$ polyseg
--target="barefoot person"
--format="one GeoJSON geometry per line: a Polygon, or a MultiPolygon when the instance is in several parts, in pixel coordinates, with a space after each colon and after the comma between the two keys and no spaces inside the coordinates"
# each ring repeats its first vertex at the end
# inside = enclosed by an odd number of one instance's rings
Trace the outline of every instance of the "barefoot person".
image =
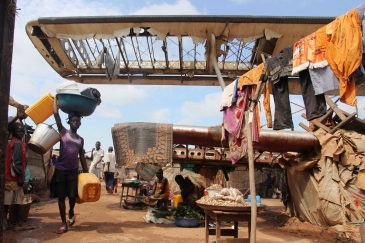
{"type": "Polygon", "coordinates": [[[79,163],[79,159],[80,159],[84,174],[88,172],[86,161],[84,155],[84,139],[76,133],[81,124],[81,117],[78,115],[73,113],[69,113],[67,122],[70,126],[70,130],[68,130],[63,126],[58,112],[56,99],[55,98],[53,109],[55,119],[57,123],[58,130],[61,136],[59,157],[55,169],[53,176],[50,183],[50,198],[58,198],[58,202],[59,210],[62,222],[62,225],[56,233],[61,234],[67,232],[69,226],[74,225],[76,217],[74,213],[74,208],[78,194],[77,187],[77,183],[79,163]],[[65,199],[67,196],[69,200],[69,205],[68,218],[66,221],[66,208],[65,199]]]}
{"type": "Polygon", "coordinates": [[[4,216],[3,230],[6,230],[8,227],[7,218],[7,213],[9,209],[9,206],[15,204],[16,210],[16,225],[14,229],[15,231],[33,229],[33,227],[29,225],[24,223],[22,219],[24,193],[23,186],[25,178],[26,158],[26,144],[22,140],[24,133],[24,125],[16,122],[10,126],[10,130],[12,135],[12,139],[10,141],[7,145],[6,151],[5,174],[5,182],[4,205],[4,216]]]}

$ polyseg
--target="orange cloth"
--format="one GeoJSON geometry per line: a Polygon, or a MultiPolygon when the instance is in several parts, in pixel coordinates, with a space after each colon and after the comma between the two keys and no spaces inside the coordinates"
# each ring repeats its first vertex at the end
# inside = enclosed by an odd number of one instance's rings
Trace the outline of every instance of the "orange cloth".
{"type": "MultiPolygon", "coordinates": [[[[264,69],[264,65],[262,62],[261,64],[257,66],[241,76],[239,79],[239,87],[241,91],[244,85],[257,85],[260,79],[262,73],[264,69]]],[[[268,86],[268,84],[266,84],[263,91],[264,97],[263,105],[265,110],[267,125],[268,128],[272,128],[272,120],[270,102],[270,90],[268,86]]],[[[259,113],[257,109],[258,119],[258,121],[260,121],[259,117],[259,113]]]]}
{"type": "Polygon", "coordinates": [[[327,53],[326,57],[331,68],[340,81],[340,101],[349,105],[355,106],[357,105],[355,81],[351,75],[359,66],[361,62],[363,50],[362,39],[361,20],[355,8],[351,10],[351,11],[337,18],[332,22],[326,26],[327,41],[326,42],[327,53]]]}
{"type": "Polygon", "coordinates": [[[315,32],[301,39],[294,44],[293,51],[293,66],[292,75],[298,74],[299,72],[308,68],[308,67],[313,68],[319,68],[324,67],[328,65],[325,55],[325,49],[320,48],[316,48],[316,32],[315,32]]]}

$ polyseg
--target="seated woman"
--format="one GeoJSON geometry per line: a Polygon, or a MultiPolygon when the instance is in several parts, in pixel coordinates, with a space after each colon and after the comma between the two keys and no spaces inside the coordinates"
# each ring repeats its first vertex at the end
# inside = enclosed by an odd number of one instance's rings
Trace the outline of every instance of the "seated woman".
{"type": "Polygon", "coordinates": [[[140,184],[140,195],[145,196],[153,195],[151,193],[154,186],[154,182],[153,180],[149,181],[145,181],[142,176],[139,176],[140,184]]]}
{"type": "Polygon", "coordinates": [[[183,201],[184,202],[188,202],[189,206],[193,209],[196,210],[200,209],[196,202],[198,200],[204,195],[204,190],[206,189],[202,186],[197,184],[197,185],[191,182],[191,180],[187,177],[185,178],[181,175],[177,175],[175,178],[176,183],[178,184],[181,190],[181,194],[183,201]]]}
{"type": "Polygon", "coordinates": [[[157,207],[160,207],[165,200],[166,202],[169,198],[170,193],[169,184],[167,178],[163,177],[163,171],[164,170],[160,169],[156,172],[156,178],[154,182],[154,187],[152,191],[151,196],[145,198],[144,202],[148,204],[148,205],[152,205],[154,201],[155,203],[156,201],[157,207]]]}

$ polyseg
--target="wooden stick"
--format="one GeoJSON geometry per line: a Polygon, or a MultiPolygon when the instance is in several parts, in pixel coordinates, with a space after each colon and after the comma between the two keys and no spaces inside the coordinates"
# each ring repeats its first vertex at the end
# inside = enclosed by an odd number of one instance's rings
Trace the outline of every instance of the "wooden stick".
{"type": "Polygon", "coordinates": [[[256,233],[257,213],[256,192],[255,183],[254,162],[254,157],[252,139],[252,133],[251,124],[252,124],[249,120],[249,111],[246,111],[245,114],[246,128],[246,132],[248,149],[249,171],[250,190],[251,194],[251,226],[250,243],[256,243],[256,233]]]}
{"type": "Polygon", "coordinates": [[[307,126],[301,122],[300,121],[299,126],[300,126],[305,130],[308,132],[312,132],[312,130],[307,126]]]}
{"type": "Polygon", "coordinates": [[[344,125],[348,122],[350,121],[356,116],[357,112],[355,112],[353,113],[344,120],[343,120],[339,123],[332,129],[328,132],[332,134],[335,132],[344,125]]]}

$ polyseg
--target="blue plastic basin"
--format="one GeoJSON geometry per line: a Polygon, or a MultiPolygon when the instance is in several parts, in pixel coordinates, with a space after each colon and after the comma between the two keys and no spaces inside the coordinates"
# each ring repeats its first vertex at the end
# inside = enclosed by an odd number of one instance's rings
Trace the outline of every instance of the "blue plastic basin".
{"type": "Polygon", "coordinates": [[[83,95],[75,94],[64,93],[60,93],[56,95],[58,102],[58,104],[61,110],[66,113],[74,112],[80,115],[81,116],[87,116],[91,115],[99,104],[99,102],[94,99],[91,98],[83,95]]]}
{"type": "Polygon", "coordinates": [[[188,219],[175,217],[174,219],[176,226],[183,227],[197,227],[199,225],[200,221],[199,219],[192,218],[188,219]]]}

